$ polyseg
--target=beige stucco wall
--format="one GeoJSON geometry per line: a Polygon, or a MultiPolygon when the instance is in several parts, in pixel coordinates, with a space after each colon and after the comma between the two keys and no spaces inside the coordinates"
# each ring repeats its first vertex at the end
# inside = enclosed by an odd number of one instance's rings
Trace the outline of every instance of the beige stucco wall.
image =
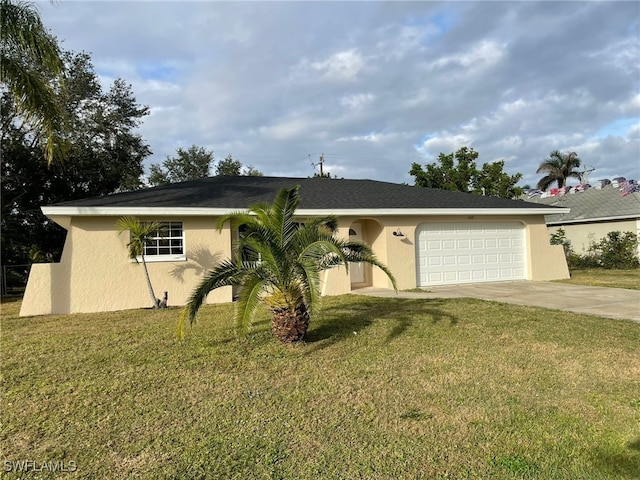
{"type": "MultiPolygon", "coordinates": [[[[54,219],[68,228],[67,238],[60,263],[33,265],[21,309],[21,315],[107,311],[147,307],[151,306],[142,266],[128,260],[126,245],[129,235],[118,235],[115,227],[116,217],[76,217],[54,219]]],[[[349,227],[356,221],[362,223],[364,241],[371,245],[379,260],[386,264],[395,277],[398,289],[402,290],[416,287],[416,226],[426,222],[465,221],[471,222],[496,221],[525,221],[528,258],[527,278],[531,280],[551,280],[569,277],[562,247],[549,244],[549,235],[542,215],[522,217],[512,216],[386,216],[374,218],[347,216],[339,218],[339,236],[349,239],[349,227]],[[405,236],[393,235],[399,229],[405,236]]],[[[166,221],[182,221],[187,260],[180,262],[154,262],[147,264],[156,295],[160,298],[165,290],[169,292],[169,305],[184,305],[194,287],[210,268],[230,256],[232,240],[235,236],[228,224],[220,233],[216,229],[216,219],[209,217],[163,218],[166,221]]],[[[361,285],[352,285],[349,274],[341,267],[322,272],[322,295],[341,295],[361,285]]],[[[365,272],[366,285],[392,289],[392,283],[379,268],[367,268],[365,272]]],[[[213,291],[208,298],[209,303],[229,302],[233,299],[230,286],[213,291]]],[[[141,220],[158,220],[156,217],[141,220]]]]}
{"type": "MultiPolygon", "coordinates": [[[[55,313],[95,312],[148,307],[152,305],[148,291],[142,265],[128,259],[126,245],[129,239],[127,234],[118,235],[115,227],[116,217],[75,217],[68,224],[68,232],[60,264],[39,264],[32,267],[20,314],[31,315],[55,313]]],[[[157,297],[161,298],[166,290],[169,295],[169,305],[183,305],[200,278],[219,261],[229,256],[231,235],[228,226],[220,234],[215,228],[215,219],[200,217],[165,220],[182,220],[187,260],[178,262],[148,262],[149,274],[157,297]]],[[[231,302],[231,287],[225,287],[212,292],[208,298],[208,302],[231,302]]]]}
{"type": "MultiPolygon", "coordinates": [[[[560,227],[564,229],[566,238],[571,241],[571,245],[574,251],[579,254],[584,254],[587,250],[592,242],[597,242],[603,238],[610,232],[616,231],[625,232],[633,232],[640,236],[640,219],[612,221],[578,224],[555,225],[548,227],[548,235],[556,233],[560,227]]],[[[637,251],[640,255],[640,246],[637,251]]]]}
{"type": "Polygon", "coordinates": [[[529,219],[526,235],[528,248],[529,262],[529,267],[528,280],[541,281],[563,279],[569,278],[569,272],[563,247],[560,245],[551,245],[545,221],[543,217],[539,217],[529,219]]]}
{"type": "MultiPolygon", "coordinates": [[[[525,226],[525,233],[527,245],[528,264],[527,279],[541,281],[570,278],[563,249],[558,245],[551,245],[543,215],[536,215],[524,217],[514,216],[494,216],[388,216],[376,218],[340,217],[340,235],[348,235],[349,226],[354,222],[362,222],[364,226],[364,241],[372,246],[377,256],[390,270],[396,279],[398,290],[415,288],[417,283],[416,260],[416,229],[420,224],[428,222],[465,221],[469,222],[502,221],[521,221],[525,226]],[[399,229],[405,235],[401,237],[393,234],[399,229]]],[[[326,289],[326,294],[341,294],[349,291],[350,282],[343,269],[338,272],[331,271],[328,282],[334,284],[326,289]]],[[[367,282],[372,286],[384,288],[393,288],[386,274],[377,268],[367,270],[367,282]]]]}

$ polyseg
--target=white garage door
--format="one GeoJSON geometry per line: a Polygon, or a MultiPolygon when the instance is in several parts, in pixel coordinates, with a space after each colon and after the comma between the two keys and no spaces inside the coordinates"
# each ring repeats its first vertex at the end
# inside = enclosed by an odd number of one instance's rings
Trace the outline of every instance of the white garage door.
{"type": "Polygon", "coordinates": [[[527,271],[525,236],[524,226],[518,222],[507,222],[443,223],[426,223],[419,225],[416,231],[417,257],[417,283],[419,287],[432,285],[498,281],[526,279],[527,271]]]}

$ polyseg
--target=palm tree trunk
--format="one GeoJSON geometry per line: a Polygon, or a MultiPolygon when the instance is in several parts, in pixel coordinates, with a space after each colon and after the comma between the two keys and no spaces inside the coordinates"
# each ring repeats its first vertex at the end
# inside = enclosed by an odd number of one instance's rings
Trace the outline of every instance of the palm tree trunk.
{"type": "Polygon", "coordinates": [[[153,308],[159,308],[159,301],[155,295],[150,279],[150,277],[144,256],[143,254],[142,257],[142,262],[145,274],[147,284],[152,300],[153,308]]]}
{"type": "Polygon", "coordinates": [[[272,333],[283,343],[289,344],[302,342],[307,332],[309,324],[309,314],[305,304],[303,303],[296,307],[294,312],[286,308],[272,309],[272,333]]]}

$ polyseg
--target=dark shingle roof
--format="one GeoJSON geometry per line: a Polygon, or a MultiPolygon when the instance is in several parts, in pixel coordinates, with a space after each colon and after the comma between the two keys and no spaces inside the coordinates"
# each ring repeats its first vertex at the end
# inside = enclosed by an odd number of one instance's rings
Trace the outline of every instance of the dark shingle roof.
{"type": "Polygon", "coordinates": [[[217,176],[140,190],[55,204],[54,206],[85,207],[177,207],[245,209],[256,203],[266,201],[271,202],[280,189],[300,185],[300,209],[379,209],[434,208],[457,209],[461,208],[516,209],[533,210],[550,207],[523,201],[481,196],[474,194],[411,186],[371,180],[353,180],[343,179],[233,176],[217,176]]]}
{"type": "Polygon", "coordinates": [[[623,196],[620,190],[609,185],[602,189],[590,188],[583,192],[543,198],[534,197],[528,201],[541,205],[571,208],[571,212],[550,215],[546,215],[544,220],[548,223],[569,222],[576,222],[610,218],[633,217],[640,218],[640,192],[634,192],[623,196]]]}

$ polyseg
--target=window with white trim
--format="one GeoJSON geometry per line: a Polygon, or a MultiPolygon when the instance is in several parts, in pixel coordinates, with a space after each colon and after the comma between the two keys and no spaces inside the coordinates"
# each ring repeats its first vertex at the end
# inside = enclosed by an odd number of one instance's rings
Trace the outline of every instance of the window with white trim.
{"type": "Polygon", "coordinates": [[[172,222],[160,222],[160,227],[151,240],[145,243],[144,252],[146,261],[175,261],[186,260],[184,244],[184,234],[182,222],[172,222]]]}

